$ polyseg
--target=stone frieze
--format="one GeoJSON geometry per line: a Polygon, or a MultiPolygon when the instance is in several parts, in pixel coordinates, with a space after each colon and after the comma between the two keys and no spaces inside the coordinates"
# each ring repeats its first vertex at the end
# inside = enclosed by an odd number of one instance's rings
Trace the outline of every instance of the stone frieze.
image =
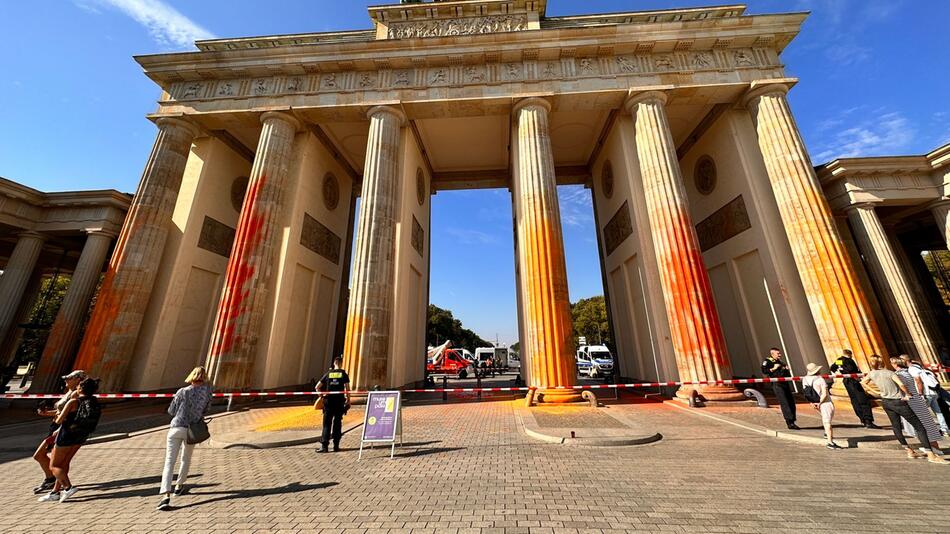
{"type": "Polygon", "coordinates": [[[440,66],[426,66],[360,71],[349,71],[247,78],[176,82],[168,89],[173,101],[187,101],[284,96],[303,94],[366,92],[392,90],[540,82],[551,80],[573,81],[588,78],[613,78],[621,76],[647,76],[678,73],[687,74],[704,71],[732,71],[748,69],[781,67],[777,56],[773,50],[756,48],[740,48],[618,55],[591,57],[569,57],[557,59],[440,66]]]}
{"type": "Polygon", "coordinates": [[[519,15],[501,15],[406,22],[391,22],[388,27],[388,39],[424,38],[509,32],[520,31],[528,29],[528,20],[525,14],[519,15]]]}

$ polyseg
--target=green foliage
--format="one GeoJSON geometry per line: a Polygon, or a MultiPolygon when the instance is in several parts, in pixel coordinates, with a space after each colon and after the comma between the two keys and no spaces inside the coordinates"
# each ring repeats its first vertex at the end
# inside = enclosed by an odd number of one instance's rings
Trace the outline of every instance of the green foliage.
{"type": "Polygon", "coordinates": [[[67,276],[59,276],[55,278],[46,278],[42,281],[41,288],[23,331],[22,339],[17,351],[16,360],[20,366],[30,362],[38,362],[41,356],[53,323],[67,291],[71,279],[67,276]]]}
{"type": "Polygon", "coordinates": [[[571,305],[571,310],[574,329],[575,339],[582,336],[586,337],[588,344],[603,344],[613,348],[613,341],[610,337],[610,333],[604,296],[596,296],[587,299],[583,299],[571,305]]]}
{"type": "Polygon", "coordinates": [[[934,281],[934,283],[945,305],[950,306],[950,252],[943,250],[937,251],[925,251],[922,255],[923,260],[934,281]]]}
{"type": "Polygon", "coordinates": [[[518,342],[516,342],[510,346],[510,349],[515,352],[518,353],[520,353],[520,341],[518,342]]]}
{"type": "Polygon", "coordinates": [[[439,345],[451,339],[453,347],[468,349],[473,352],[476,348],[493,346],[490,342],[486,341],[470,330],[464,328],[459,320],[454,318],[452,312],[430,304],[428,308],[427,343],[432,346],[439,345]]]}

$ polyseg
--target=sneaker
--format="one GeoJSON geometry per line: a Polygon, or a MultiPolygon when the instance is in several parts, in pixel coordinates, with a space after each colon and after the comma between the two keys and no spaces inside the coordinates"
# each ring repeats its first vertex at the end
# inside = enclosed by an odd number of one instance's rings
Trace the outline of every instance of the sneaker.
{"type": "Polygon", "coordinates": [[[826,444],[826,448],[831,450],[835,450],[842,449],[844,448],[840,446],[833,442],[831,442],[826,444]]]}
{"type": "Polygon", "coordinates": [[[924,458],[927,456],[924,454],[922,454],[912,450],[908,450],[907,453],[907,457],[910,459],[917,459],[924,458]]]}
{"type": "Polygon", "coordinates": [[[50,492],[55,484],[55,478],[50,478],[44,480],[41,484],[32,489],[35,495],[44,494],[50,492]]]}
{"type": "Polygon", "coordinates": [[[161,500],[159,504],[156,508],[156,510],[163,511],[170,509],[170,497],[168,496],[164,496],[161,500]]]}
{"type": "Polygon", "coordinates": [[[324,453],[329,452],[329,448],[328,444],[320,444],[320,446],[317,450],[317,452],[322,453],[324,453]]]}
{"type": "Polygon", "coordinates": [[[950,461],[945,460],[947,459],[938,456],[933,455],[928,457],[928,462],[941,465],[950,465],[950,461]]]}
{"type": "Polygon", "coordinates": [[[77,492],[79,488],[74,485],[69,488],[62,491],[61,496],[59,502],[62,503],[66,501],[73,495],[77,492]]]}
{"type": "Polygon", "coordinates": [[[38,498],[38,502],[59,502],[61,497],[60,492],[50,492],[48,494],[38,498]]]}
{"type": "Polygon", "coordinates": [[[174,495],[179,496],[183,495],[187,492],[187,488],[183,486],[176,486],[174,489],[174,495]]]}

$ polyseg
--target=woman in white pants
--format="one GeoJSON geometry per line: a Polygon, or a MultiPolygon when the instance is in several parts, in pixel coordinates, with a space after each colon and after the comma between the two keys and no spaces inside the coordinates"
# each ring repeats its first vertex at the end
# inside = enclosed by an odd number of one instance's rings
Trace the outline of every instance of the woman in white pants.
{"type": "Polygon", "coordinates": [[[162,497],[157,509],[166,511],[170,506],[172,491],[172,481],[176,460],[180,456],[180,468],[174,491],[177,496],[184,492],[184,484],[187,478],[194,445],[187,443],[189,425],[201,420],[207,412],[211,402],[212,394],[211,385],[206,383],[207,373],[204,367],[196,367],[185,380],[189,385],[178,390],[175,395],[168,410],[169,415],[173,416],[167,436],[167,447],[160,493],[162,497]]]}

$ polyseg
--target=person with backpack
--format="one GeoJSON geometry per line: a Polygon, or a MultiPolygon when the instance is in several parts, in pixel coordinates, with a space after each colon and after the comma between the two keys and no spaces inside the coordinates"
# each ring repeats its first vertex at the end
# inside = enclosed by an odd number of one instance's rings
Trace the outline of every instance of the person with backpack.
{"type": "Polygon", "coordinates": [[[832,422],[835,412],[835,408],[830,395],[830,391],[827,383],[823,377],[819,375],[822,366],[810,362],[806,367],[807,376],[802,379],[803,395],[821,415],[822,422],[827,440],[826,448],[833,450],[844,448],[834,443],[832,422]]]}
{"type": "MultiPolygon", "coordinates": [[[[59,426],[56,422],[51,422],[47,436],[43,439],[34,453],[33,458],[40,466],[45,476],[43,482],[33,489],[34,494],[38,495],[47,493],[52,490],[56,480],[50,467],[50,456],[55,443],[56,436],[59,426]]],[[[50,407],[46,405],[37,409],[38,415],[55,419],[63,410],[68,402],[78,395],[78,385],[87,377],[85,372],[81,370],[75,370],[62,377],[66,386],[66,393],[50,407]]]]}
{"type": "Polygon", "coordinates": [[[884,366],[884,360],[881,356],[874,354],[869,357],[869,363],[871,370],[862,380],[862,385],[866,386],[873,384],[878,393],[883,408],[891,424],[893,432],[898,441],[904,448],[909,459],[915,459],[924,457],[909,445],[904,435],[901,422],[902,418],[910,422],[916,430],[916,435],[921,444],[921,448],[926,454],[931,463],[942,464],[946,465],[950,463],[935,454],[926,438],[927,432],[920,420],[913,411],[908,403],[911,396],[901,380],[895,373],[884,366]]]}
{"type": "Polygon", "coordinates": [[[207,427],[204,421],[204,417],[210,407],[212,396],[212,387],[207,382],[207,370],[200,366],[194,368],[184,381],[190,385],[181,388],[176,392],[168,409],[168,414],[173,416],[167,436],[165,461],[163,471],[160,492],[161,498],[157,510],[169,510],[172,492],[172,481],[176,460],[180,456],[180,464],[178,476],[174,490],[175,495],[185,494],[185,483],[189,472],[194,445],[207,439],[207,427]]]}
{"type": "Polygon", "coordinates": [[[914,379],[919,391],[923,397],[925,402],[933,412],[943,435],[950,435],[948,428],[947,422],[938,403],[938,395],[939,381],[934,373],[924,367],[918,358],[911,359],[907,354],[901,356],[902,360],[908,364],[907,370],[914,379]]]}
{"type": "Polygon", "coordinates": [[[941,433],[932,413],[918,388],[918,382],[909,371],[909,359],[903,357],[891,357],[890,361],[896,372],[897,376],[903,384],[909,395],[908,404],[923,425],[927,436],[917,436],[920,440],[929,442],[934,453],[944,455],[939,447],[938,441],[941,437],[941,433]]]}
{"type": "Polygon", "coordinates": [[[97,426],[101,415],[101,408],[95,396],[98,390],[99,380],[87,378],[78,385],[78,396],[68,401],[55,422],[60,425],[56,433],[55,444],[52,451],[50,467],[56,481],[50,493],[37,499],[41,502],[64,502],[73,496],[78,489],[69,478],[71,461],[80,448],[87,440],[97,426]]]}

